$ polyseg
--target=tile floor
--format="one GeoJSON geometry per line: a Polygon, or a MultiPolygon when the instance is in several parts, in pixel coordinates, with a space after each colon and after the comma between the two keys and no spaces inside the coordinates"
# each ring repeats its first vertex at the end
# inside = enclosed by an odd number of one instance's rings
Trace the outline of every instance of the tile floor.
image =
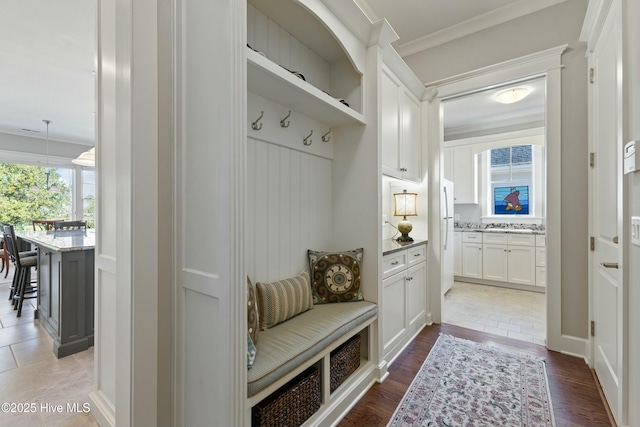
{"type": "MultiPolygon", "coordinates": [[[[83,412],[85,408],[90,408],[89,395],[93,389],[93,348],[57,360],[52,350],[52,338],[34,317],[35,299],[25,301],[21,317],[17,318],[8,298],[13,269],[12,267],[8,279],[0,279],[0,406],[0,426],[6,427],[93,426],[98,425],[90,413],[83,412]],[[7,411],[5,403],[14,404],[11,409],[19,412],[7,411]]],[[[0,278],[4,277],[3,271],[0,278]]]]}
{"type": "Polygon", "coordinates": [[[461,282],[456,281],[450,291],[445,295],[443,313],[443,322],[454,325],[543,345],[545,344],[546,330],[546,321],[545,294],[534,292],[461,282]]]}

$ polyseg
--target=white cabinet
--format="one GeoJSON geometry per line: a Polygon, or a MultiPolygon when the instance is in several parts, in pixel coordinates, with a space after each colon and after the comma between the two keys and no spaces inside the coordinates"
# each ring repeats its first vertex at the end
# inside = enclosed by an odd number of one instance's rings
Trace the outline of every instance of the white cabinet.
{"type": "Polygon", "coordinates": [[[515,233],[471,232],[462,232],[462,239],[462,272],[461,276],[471,278],[522,285],[537,286],[546,286],[546,248],[535,245],[545,243],[545,235],[519,234],[515,233]]]}
{"type": "Polygon", "coordinates": [[[535,248],[526,246],[511,246],[510,244],[508,251],[508,282],[525,285],[536,285],[535,257],[535,248]]]}
{"type": "Polygon", "coordinates": [[[421,182],[421,105],[419,100],[398,80],[389,69],[383,65],[381,83],[381,117],[382,159],[382,170],[385,175],[416,182],[421,182]]]}
{"type": "Polygon", "coordinates": [[[444,178],[454,181],[454,203],[461,204],[478,204],[477,165],[477,157],[473,152],[472,148],[468,147],[445,148],[443,153],[444,159],[444,178]]]}
{"type": "Polygon", "coordinates": [[[427,305],[427,296],[426,245],[417,245],[398,251],[383,256],[383,292],[381,305],[383,356],[386,361],[392,361],[396,356],[426,323],[427,305]]]}
{"type": "Polygon", "coordinates": [[[453,232],[454,240],[454,276],[462,276],[462,232],[453,232]]]}
{"type": "Polygon", "coordinates": [[[483,279],[490,280],[500,281],[504,282],[508,281],[509,264],[508,249],[508,245],[492,244],[483,244],[483,279]]]}
{"type": "Polygon", "coordinates": [[[483,278],[482,238],[482,233],[474,232],[462,232],[462,276],[481,279],[483,278]]]}
{"type": "Polygon", "coordinates": [[[536,235],[536,286],[546,287],[546,236],[542,235],[536,235]]]}
{"type": "Polygon", "coordinates": [[[535,246],[536,240],[536,236],[531,234],[508,234],[509,273],[508,282],[525,285],[536,285],[536,251],[535,246]]]}
{"type": "Polygon", "coordinates": [[[473,278],[483,278],[483,274],[482,269],[483,269],[482,244],[480,243],[462,243],[462,276],[473,278]]]}

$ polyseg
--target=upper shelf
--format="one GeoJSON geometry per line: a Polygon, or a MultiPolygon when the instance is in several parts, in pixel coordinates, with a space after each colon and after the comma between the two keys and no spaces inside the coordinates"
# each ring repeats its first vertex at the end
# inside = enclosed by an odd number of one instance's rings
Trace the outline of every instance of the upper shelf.
{"type": "Polygon", "coordinates": [[[260,54],[247,47],[246,51],[247,59],[247,77],[248,91],[252,92],[330,126],[338,126],[350,124],[366,124],[363,115],[348,107],[321,90],[299,78],[260,54]]]}

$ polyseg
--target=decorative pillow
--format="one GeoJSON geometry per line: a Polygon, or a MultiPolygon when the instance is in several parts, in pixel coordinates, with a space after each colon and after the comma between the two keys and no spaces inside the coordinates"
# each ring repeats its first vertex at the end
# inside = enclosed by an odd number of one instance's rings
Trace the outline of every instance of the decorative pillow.
{"type": "Polygon", "coordinates": [[[251,338],[250,334],[247,334],[247,370],[251,369],[255,360],[257,350],[251,338]]]}
{"type": "Polygon", "coordinates": [[[323,252],[308,250],[309,263],[312,280],[313,300],[315,304],[322,304],[326,303],[359,301],[363,300],[361,289],[361,265],[363,258],[363,247],[355,250],[338,252],[323,252]]]}
{"type": "Polygon", "coordinates": [[[247,309],[248,315],[248,332],[254,345],[257,344],[258,340],[259,322],[258,312],[258,308],[256,296],[254,288],[249,277],[247,277],[248,295],[247,309]]]}
{"type": "Polygon", "coordinates": [[[266,330],[296,315],[313,308],[313,301],[308,272],[304,272],[295,277],[270,283],[262,283],[258,282],[256,285],[259,313],[259,324],[261,330],[266,330]]]}

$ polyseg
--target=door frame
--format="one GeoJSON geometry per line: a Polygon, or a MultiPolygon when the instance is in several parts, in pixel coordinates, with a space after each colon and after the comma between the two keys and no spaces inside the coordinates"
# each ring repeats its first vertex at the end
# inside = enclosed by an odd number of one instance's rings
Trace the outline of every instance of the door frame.
{"type": "MultiPolygon", "coordinates": [[[[546,76],[545,137],[546,141],[547,179],[547,262],[547,347],[553,350],[586,357],[586,339],[561,334],[561,280],[562,276],[561,251],[561,69],[561,55],[568,48],[567,44],[428,84],[426,88],[431,89],[433,97],[428,105],[429,123],[435,124],[429,128],[429,158],[432,159],[429,174],[431,200],[429,229],[431,230],[429,257],[434,265],[442,265],[439,258],[440,236],[439,212],[441,211],[439,194],[441,183],[444,178],[442,165],[443,141],[443,122],[442,101],[457,95],[468,93],[509,82],[537,76],[546,76]]],[[[433,320],[437,323],[441,322],[443,301],[439,286],[430,286],[430,297],[433,320]]],[[[440,284],[443,273],[441,269],[430,269],[429,284],[440,284]]]]}
{"type": "MultiPolygon", "coordinates": [[[[598,0],[590,1],[579,41],[587,43],[588,70],[594,69],[594,50],[605,28],[605,24],[611,13],[618,13],[613,24],[618,27],[613,29],[618,42],[616,52],[618,71],[615,82],[617,99],[617,107],[619,114],[616,118],[616,139],[615,143],[617,172],[616,188],[618,203],[618,232],[619,292],[618,299],[621,312],[617,317],[619,345],[617,351],[618,376],[620,383],[618,393],[618,407],[615,412],[619,414],[615,421],[626,426],[629,407],[629,381],[628,377],[629,367],[629,303],[628,299],[629,289],[629,251],[624,251],[628,244],[629,224],[625,219],[630,217],[629,201],[625,196],[628,192],[628,182],[621,173],[623,166],[623,145],[628,139],[624,108],[625,102],[625,80],[623,58],[624,9],[622,0],[598,0]]],[[[595,153],[594,128],[594,86],[598,84],[597,73],[590,80],[588,91],[588,136],[589,153],[595,153]]],[[[596,262],[594,252],[589,251],[589,318],[592,322],[595,317],[595,283],[594,270],[596,262]]],[[[590,168],[588,185],[589,207],[589,236],[595,236],[595,227],[593,190],[595,183],[592,167],[590,168]]],[[[587,362],[591,368],[595,370],[595,355],[597,350],[594,336],[590,333],[588,343],[587,362]]]]}

